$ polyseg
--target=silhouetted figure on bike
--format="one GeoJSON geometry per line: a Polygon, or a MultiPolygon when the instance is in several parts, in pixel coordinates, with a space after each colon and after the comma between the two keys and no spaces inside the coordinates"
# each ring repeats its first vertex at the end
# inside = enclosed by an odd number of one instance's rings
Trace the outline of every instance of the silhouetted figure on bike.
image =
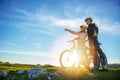
{"type": "Polygon", "coordinates": [[[98,52],[100,48],[98,40],[98,34],[99,30],[97,26],[93,23],[92,22],[92,18],[86,18],[85,21],[88,26],[87,29],[88,38],[90,49],[90,53],[92,54],[93,58],[94,69],[97,69],[98,68],[97,63],[97,50],[98,52]]]}

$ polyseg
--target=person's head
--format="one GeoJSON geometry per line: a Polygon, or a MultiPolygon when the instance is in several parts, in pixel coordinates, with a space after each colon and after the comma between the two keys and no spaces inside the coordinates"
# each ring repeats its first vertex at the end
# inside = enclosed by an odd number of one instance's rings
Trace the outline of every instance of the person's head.
{"type": "Polygon", "coordinates": [[[92,22],[92,18],[86,18],[85,21],[87,25],[91,24],[92,22]]]}
{"type": "Polygon", "coordinates": [[[85,25],[81,25],[80,28],[82,30],[79,30],[83,32],[86,31],[86,26],[85,25]]]}

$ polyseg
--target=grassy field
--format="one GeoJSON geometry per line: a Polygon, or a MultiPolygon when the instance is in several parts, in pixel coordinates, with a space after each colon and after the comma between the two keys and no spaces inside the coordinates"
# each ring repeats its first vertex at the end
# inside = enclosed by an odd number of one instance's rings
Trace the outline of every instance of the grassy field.
{"type": "MultiPolygon", "coordinates": [[[[49,74],[55,72],[55,71],[59,71],[61,73],[60,76],[55,76],[51,79],[54,80],[120,80],[120,68],[109,68],[109,71],[104,72],[102,71],[96,71],[92,72],[87,70],[83,68],[79,69],[78,68],[74,69],[76,68],[70,69],[72,68],[68,69],[61,69],[60,67],[56,67],[49,65],[36,65],[20,64],[12,64],[4,63],[0,62],[0,72],[4,72],[2,71],[8,72],[8,74],[6,78],[3,80],[8,80],[12,77],[14,77],[15,80],[28,80],[27,74],[27,70],[29,70],[36,67],[41,67],[47,69],[47,70],[49,74]],[[25,73],[23,74],[22,75],[17,73],[18,70],[25,70],[25,73]]],[[[45,75],[39,76],[41,77],[34,79],[30,79],[33,80],[47,80],[47,75],[43,74],[45,75]]]]}

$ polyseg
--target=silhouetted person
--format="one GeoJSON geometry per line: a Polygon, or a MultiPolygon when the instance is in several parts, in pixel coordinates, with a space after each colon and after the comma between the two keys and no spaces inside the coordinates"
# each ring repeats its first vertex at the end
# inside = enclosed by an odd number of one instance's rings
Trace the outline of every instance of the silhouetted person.
{"type": "Polygon", "coordinates": [[[97,52],[99,48],[99,43],[97,37],[98,39],[98,27],[93,23],[92,22],[92,18],[86,18],[85,21],[88,26],[87,28],[87,32],[88,38],[90,49],[90,53],[92,54],[93,58],[94,69],[97,69],[97,52]]]}

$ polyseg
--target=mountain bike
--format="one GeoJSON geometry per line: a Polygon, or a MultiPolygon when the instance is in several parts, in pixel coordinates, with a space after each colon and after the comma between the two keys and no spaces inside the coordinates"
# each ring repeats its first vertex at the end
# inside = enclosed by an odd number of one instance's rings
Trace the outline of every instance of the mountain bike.
{"type": "Polygon", "coordinates": [[[87,48],[82,49],[82,46],[78,46],[76,41],[79,40],[75,38],[75,39],[67,41],[69,42],[67,43],[72,43],[72,47],[69,49],[65,50],[60,54],[60,58],[59,59],[61,67],[64,67],[62,68],[67,67],[79,67],[81,65],[88,67],[90,66],[88,65],[92,62],[92,58],[89,52],[89,48],[85,47],[87,48]]]}
{"type": "MultiPolygon", "coordinates": [[[[91,55],[89,50],[91,49],[86,46],[86,49],[82,49],[81,47],[83,46],[78,46],[76,42],[77,39],[75,37],[75,39],[68,41],[68,43],[72,43],[72,47],[69,49],[65,50],[60,54],[60,58],[59,59],[61,67],[65,68],[66,67],[76,67],[74,66],[80,67],[78,66],[82,65],[87,68],[90,69],[91,65],[93,65],[93,58],[92,57],[94,56],[91,55]]],[[[97,52],[97,68],[99,69],[101,66],[103,69],[107,69],[108,68],[108,64],[106,55],[104,53],[100,47],[97,52]]]]}

